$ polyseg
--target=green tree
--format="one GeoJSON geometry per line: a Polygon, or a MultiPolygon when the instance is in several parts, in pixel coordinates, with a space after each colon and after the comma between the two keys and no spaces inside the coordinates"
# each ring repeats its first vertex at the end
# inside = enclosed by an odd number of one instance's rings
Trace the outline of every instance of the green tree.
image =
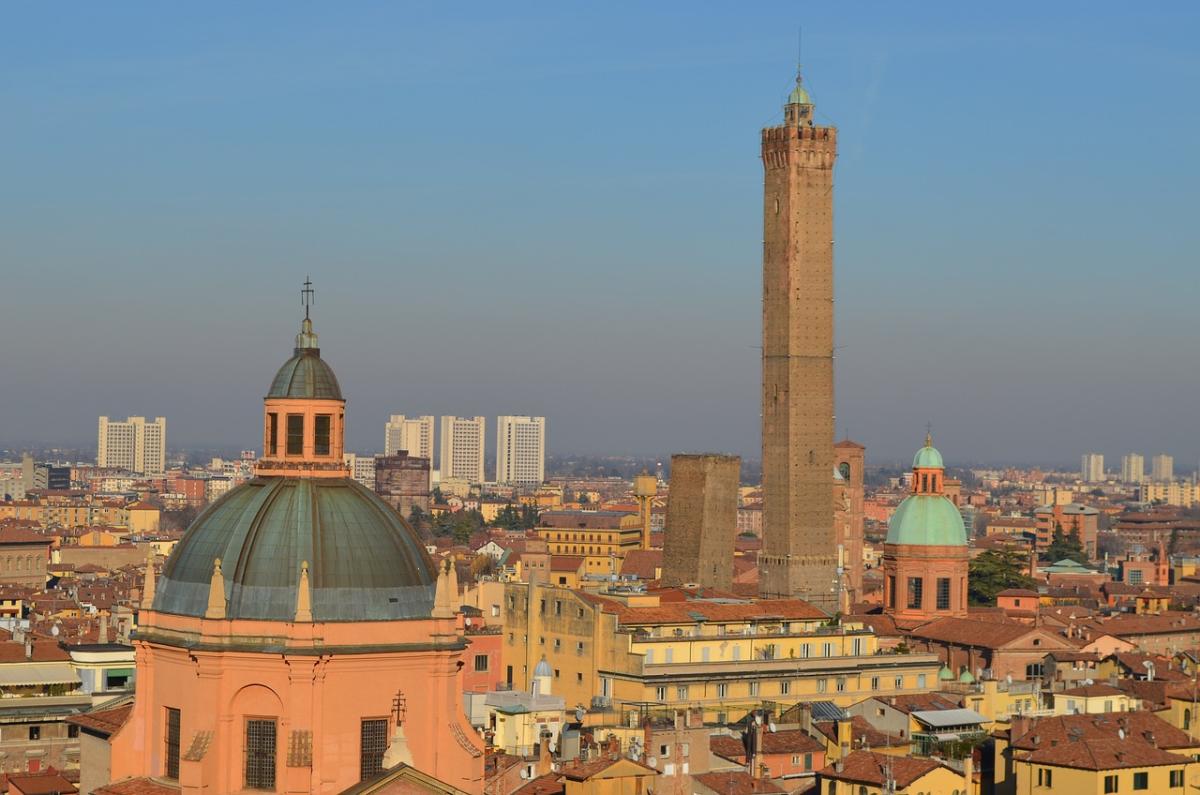
{"type": "Polygon", "coordinates": [[[1020,554],[1009,551],[986,550],[970,561],[968,576],[968,597],[971,604],[978,606],[994,606],[997,593],[1010,588],[1034,588],[1036,584],[1034,580],[1024,573],[1024,559],[1020,554]]]}
{"type": "Polygon", "coordinates": [[[1047,555],[1051,563],[1066,559],[1071,559],[1081,564],[1087,564],[1087,556],[1084,551],[1077,532],[1073,530],[1068,536],[1063,530],[1061,524],[1056,523],[1051,542],[1047,550],[1047,555]]]}

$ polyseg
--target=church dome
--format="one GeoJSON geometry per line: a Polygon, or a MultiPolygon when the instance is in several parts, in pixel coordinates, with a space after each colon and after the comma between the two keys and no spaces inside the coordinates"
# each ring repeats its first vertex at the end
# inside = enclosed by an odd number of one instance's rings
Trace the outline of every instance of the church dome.
{"type": "Polygon", "coordinates": [[[965,546],[967,542],[965,528],[962,517],[955,505],[945,496],[938,494],[912,494],[901,503],[891,518],[885,544],[944,546],[965,546]]]}
{"type": "Polygon", "coordinates": [[[307,561],[313,622],[394,620],[430,617],[433,607],[437,573],[419,539],[398,514],[371,491],[347,478],[258,477],[231,490],[196,519],[168,558],[152,601],[155,612],[204,617],[216,559],[220,559],[226,598],[226,618],[291,621],[295,618],[301,567],[307,561]]]}
{"type": "Polygon", "coordinates": [[[926,444],[914,455],[913,468],[929,468],[944,469],[943,459],[939,451],[932,446],[931,440],[927,440],[926,444]]]}
{"type": "Polygon", "coordinates": [[[314,331],[311,320],[306,316],[303,321],[300,333],[296,337],[293,356],[279,368],[266,397],[270,399],[286,398],[321,399],[344,400],[336,377],[329,365],[320,356],[318,336],[314,331]]]}

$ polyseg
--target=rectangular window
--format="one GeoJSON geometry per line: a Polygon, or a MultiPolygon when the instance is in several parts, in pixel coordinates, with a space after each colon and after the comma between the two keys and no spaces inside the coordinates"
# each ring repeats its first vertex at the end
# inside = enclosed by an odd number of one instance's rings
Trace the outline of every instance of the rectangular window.
{"type": "Polygon", "coordinates": [[[936,597],[938,610],[950,610],[950,578],[937,578],[937,592],[936,597]]]}
{"type": "Polygon", "coordinates": [[[175,708],[166,708],[166,717],[165,748],[166,765],[165,776],[176,781],[179,776],[180,746],[180,710],[175,708]]]}
{"type": "Polygon", "coordinates": [[[878,691],[880,686],[880,678],[877,676],[873,676],[870,681],[870,687],[872,691],[878,691]]]}
{"type": "Polygon", "coordinates": [[[907,606],[910,609],[921,609],[923,602],[923,578],[919,577],[908,577],[907,606]]]}
{"type": "Polygon", "coordinates": [[[726,698],[728,694],[728,685],[724,683],[719,683],[716,687],[717,698],[726,698]]]}
{"type": "Polygon", "coordinates": [[[477,672],[487,672],[489,669],[489,657],[485,654],[478,654],[474,656],[474,670],[477,672]]]}
{"type": "Polygon", "coordinates": [[[897,605],[896,586],[896,579],[894,575],[889,575],[887,579],[888,601],[889,602],[888,606],[895,609],[897,605]]]}
{"type": "Polygon", "coordinates": [[[1047,788],[1052,787],[1052,770],[1047,768],[1039,768],[1038,773],[1038,785],[1047,788]]]}
{"type": "Polygon", "coordinates": [[[822,678],[817,680],[817,693],[825,693],[827,690],[827,680],[822,678]]]}
{"type": "Polygon", "coordinates": [[[666,701],[667,688],[664,686],[660,686],[656,688],[655,696],[657,701],[662,702],[666,701]]]}
{"type": "Polygon", "coordinates": [[[290,456],[298,456],[303,454],[304,428],[304,415],[289,414],[286,418],[287,427],[286,454],[290,456]]]}
{"type": "Polygon", "coordinates": [[[314,434],[314,451],[316,455],[326,456],[330,454],[331,419],[331,415],[322,414],[315,417],[314,434]]]}
{"type": "Polygon", "coordinates": [[[751,681],[749,684],[749,696],[758,696],[759,692],[759,682],[755,681],[751,681]]]}
{"type": "Polygon", "coordinates": [[[1148,790],[1148,771],[1133,772],[1133,790],[1148,790]]]}
{"type": "Polygon", "coordinates": [[[779,691],[781,695],[786,695],[790,694],[790,681],[784,680],[779,683],[779,691]]]}
{"type": "Polygon", "coordinates": [[[689,690],[687,686],[678,686],[677,689],[677,700],[684,701],[688,699],[689,690]]]}
{"type": "Polygon", "coordinates": [[[1184,772],[1181,768],[1180,770],[1173,770],[1169,771],[1169,786],[1172,788],[1182,788],[1184,785],[1184,772]]]}
{"type": "MultiPolygon", "coordinates": [[[[276,722],[272,719],[249,719],[246,723],[245,752],[245,787],[249,789],[274,790],[276,782],[276,722]]],[[[291,418],[289,415],[289,427],[291,418]]]]}
{"type": "Polygon", "coordinates": [[[847,681],[845,677],[838,677],[836,681],[836,688],[837,692],[845,692],[846,686],[847,681]]]}
{"type": "Polygon", "coordinates": [[[383,758],[389,742],[388,733],[388,719],[363,719],[361,723],[360,736],[360,780],[365,780],[383,771],[383,758]]]}
{"type": "Polygon", "coordinates": [[[804,753],[804,771],[812,771],[813,757],[812,753],[804,753]]]}
{"type": "Polygon", "coordinates": [[[40,740],[40,726],[30,726],[28,730],[28,740],[40,740]]]}
{"type": "Polygon", "coordinates": [[[278,414],[272,411],[268,416],[269,420],[268,441],[266,456],[272,456],[277,455],[278,437],[278,414]]]}
{"type": "Polygon", "coordinates": [[[1118,779],[1116,774],[1104,776],[1104,793],[1108,795],[1119,792],[1118,779]]]}

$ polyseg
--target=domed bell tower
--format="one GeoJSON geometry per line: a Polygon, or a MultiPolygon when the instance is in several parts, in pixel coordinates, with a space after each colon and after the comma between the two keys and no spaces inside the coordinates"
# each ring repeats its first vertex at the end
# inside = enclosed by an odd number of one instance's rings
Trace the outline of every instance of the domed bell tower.
{"type": "Polygon", "coordinates": [[[264,401],[263,455],[256,467],[256,475],[267,476],[343,478],[349,474],[344,458],[344,428],[345,402],[332,369],[321,359],[319,344],[310,316],[313,294],[310,281],[306,281],[302,294],[305,313],[300,332],[296,336],[293,356],[279,370],[264,401]]]}

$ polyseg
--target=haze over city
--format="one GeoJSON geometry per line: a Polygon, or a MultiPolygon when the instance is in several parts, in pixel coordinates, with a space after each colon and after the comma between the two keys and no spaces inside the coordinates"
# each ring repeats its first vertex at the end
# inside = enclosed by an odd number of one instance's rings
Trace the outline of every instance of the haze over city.
{"type": "Polygon", "coordinates": [[[348,449],[378,450],[388,413],[547,415],[552,453],[651,455],[704,448],[760,457],[761,187],[758,128],[776,122],[795,67],[797,26],[804,25],[803,63],[820,122],[841,128],[836,200],[837,430],[868,444],[873,462],[907,458],[931,421],[949,461],[1077,463],[1081,451],[1169,453],[1189,472],[1200,454],[1200,430],[1190,421],[1200,380],[1195,334],[1194,195],[1200,164],[1195,145],[1198,13],[1192,5],[1156,5],[1135,15],[1119,4],[891,5],[756,4],[755,11],[692,4],[421,7],[258,4],[226,15],[195,7],[131,4],[60,9],[10,6],[0,29],[0,101],[8,109],[0,222],[5,290],[1,444],[94,445],[97,414],[169,415],[172,446],[256,447],[265,368],[294,335],[301,279],[311,273],[323,346],[349,396],[348,449]]]}

